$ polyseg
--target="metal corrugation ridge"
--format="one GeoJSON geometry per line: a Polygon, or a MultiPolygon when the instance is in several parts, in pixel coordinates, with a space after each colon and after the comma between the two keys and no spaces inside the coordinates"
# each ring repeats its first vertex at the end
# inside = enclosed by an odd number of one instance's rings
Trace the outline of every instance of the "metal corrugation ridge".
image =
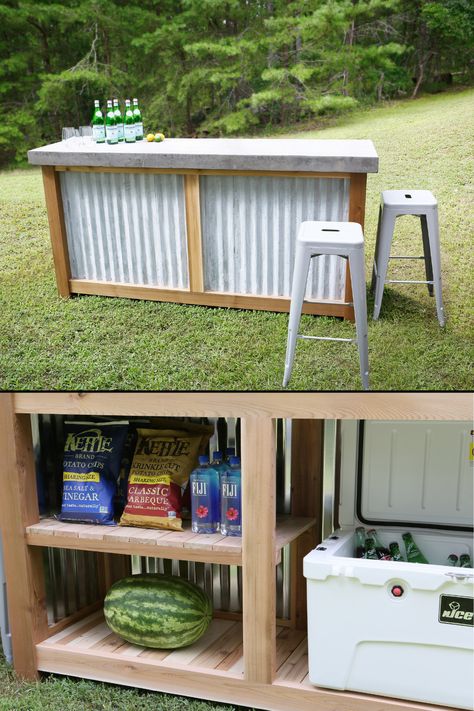
{"type": "MultiPolygon", "coordinates": [[[[349,217],[349,179],[343,179],[248,176],[200,176],[200,189],[205,289],[210,291],[273,296],[290,296],[295,254],[296,237],[300,223],[305,220],[345,221],[349,217]]],[[[338,257],[324,256],[314,260],[310,268],[306,298],[320,300],[339,300],[344,298],[345,276],[345,261],[338,257]]]]}
{"type": "Polygon", "coordinates": [[[142,174],[125,173],[75,172],[64,171],[60,177],[72,278],[100,281],[149,285],[159,285],[164,288],[188,288],[187,249],[183,176],[178,175],[142,174]]]}

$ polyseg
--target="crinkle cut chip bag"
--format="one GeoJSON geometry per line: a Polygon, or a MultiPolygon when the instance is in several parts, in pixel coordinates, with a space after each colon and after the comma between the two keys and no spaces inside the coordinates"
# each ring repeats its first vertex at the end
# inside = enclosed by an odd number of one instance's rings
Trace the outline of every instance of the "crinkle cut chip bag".
{"type": "Polygon", "coordinates": [[[184,430],[168,430],[138,429],[138,439],[128,480],[127,503],[119,525],[125,525],[178,530],[182,530],[181,505],[181,489],[186,483],[192,470],[195,466],[202,437],[201,432],[194,435],[184,430]]]}

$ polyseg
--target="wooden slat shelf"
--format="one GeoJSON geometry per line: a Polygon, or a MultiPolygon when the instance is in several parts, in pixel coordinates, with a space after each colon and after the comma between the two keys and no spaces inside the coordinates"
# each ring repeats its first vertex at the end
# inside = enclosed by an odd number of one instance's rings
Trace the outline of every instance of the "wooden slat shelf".
{"type": "Polygon", "coordinates": [[[151,649],[128,643],[116,635],[107,626],[100,610],[36,645],[38,669],[46,672],[63,674],[156,690],[176,692],[176,686],[180,683],[182,692],[203,699],[225,700],[237,693],[241,704],[262,694],[260,707],[286,711],[297,708],[301,711],[313,711],[317,708],[342,711],[386,711],[403,710],[422,711],[426,705],[391,700],[360,694],[332,691],[316,687],[308,680],[308,668],[306,631],[276,626],[276,667],[274,683],[268,686],[249,685],[244,676],[242,623],[223,619],[214,619],[205,634],[194,644],[178,650],[151,649]],[[298,690],[298,706],[292,706],[295,690],[298,690]]]}
{"type": "MultiPolygon", "coordinates": [[[[111,527],[107,526],[77,524],[61,522],[53,518],[46,518],[26,528],[26,541],[30,545],[144,556],[225,564],[242,565],[242,539],[238,537],[227,537],[220,534],[197,534],[192,532],[188,521],[184,523],[184,531],[170,531],[118,526],[111,527]]],[[[275,563],[279,562],[282,548],[296,539],[316,524],[315,519],[305,517],[277,516],[275,543],[275,563]]]]}

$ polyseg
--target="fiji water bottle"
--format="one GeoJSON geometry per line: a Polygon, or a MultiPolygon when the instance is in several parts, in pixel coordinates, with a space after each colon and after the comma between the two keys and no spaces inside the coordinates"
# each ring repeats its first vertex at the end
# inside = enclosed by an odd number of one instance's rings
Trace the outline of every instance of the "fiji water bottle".
{"type": "Polygon", "coordinates": [[[233,456],[235,456],[235,447],[227,447],[225,451],[225,460],[223,460],[227,463],[230,463],[230,458],[233,456]]]}
{"type": "Polygon", "coordinates": [[[241,515],[241,475],[240,458],[235,456],[231,456],[229,469],[221,473],[221,534],[228,536],[242,536],[241,515]]]}
{"type": "Polygon", "coordinates": [[[214,451],[213,453],[212,462],[211,466],[218,471],[220,478],[224,471],[228,471],[230,469],[230,465],[224,461],[223,457],[223,453],[220,451],[214,451]]]}
{"type": "Polygon", "coordinates": [[[216,533],[219,529],[219,474],[217,470],[209,465],[209,458],[206,454],[199,456],[199,467],[192,472],[190,478],[191,497],[192,531],[196,533],[216,533]]]}

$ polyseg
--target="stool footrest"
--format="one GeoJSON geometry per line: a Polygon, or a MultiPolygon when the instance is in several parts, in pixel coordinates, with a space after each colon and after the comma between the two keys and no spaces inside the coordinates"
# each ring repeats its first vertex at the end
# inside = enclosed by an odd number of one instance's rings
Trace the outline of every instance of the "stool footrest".
{"type": "Polygon", "coordinates": [[[433,281],[403,280],[385,280],[385,284],[393,283],[398,284],[434,284],[434,282],[433,281]]]}
{"type": "Polygon", "coordinates": [[[297,337],[298,339],[307,340],[319,340],[328,341],[349,342],[356,342],[356,339],[352,338],[345,338],[327,337],[311,336],[298,334],[297,337]]]}
{"type": "Polygon", "coordinates": [[[423,260],[425,259],[424,255],[420,256],[400,255],[396,255],[392,256],[389,256],[389,259],[404,259],[411,260],[409,259],[416,260],[423,260]]]}

